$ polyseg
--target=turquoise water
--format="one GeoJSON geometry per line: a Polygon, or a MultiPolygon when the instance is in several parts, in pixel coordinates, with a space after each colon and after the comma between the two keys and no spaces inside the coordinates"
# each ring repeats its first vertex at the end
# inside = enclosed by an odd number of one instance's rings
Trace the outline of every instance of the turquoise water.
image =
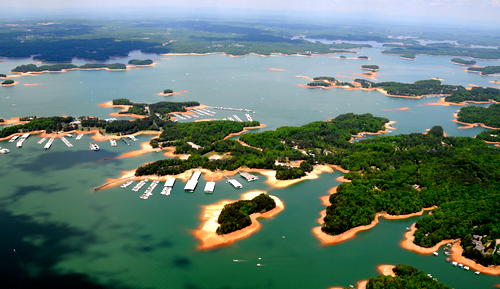
{"type": "MultiPolygon", "coordinates": [[[[78,274],[93,284],[139,288],[324,288],[349,285],[378,274],[375,267],[380,264],[409,264],[429,273],[453,288],[487,288],[498,282],[498,278],[460,270],[446,263],[443,256],[424,256],[399,248],[406,227],[419,219],[382,221],[375,228],[358,234],[354,239],[332,246],[322,246],[311,231],[324,208],[319,200],[330,188],[339,184],[335,179],[340,173],[322,174],[318,180],[308,180],[283,189],[274,189],[265,184],[263,177],[237,191],[224,181],[218,181],[213,196],[202,193],[206,181],[201,181],[195,193],[184,193],[182,181],[178,181],[170,197],[160,195],[161,187],[156,188],[152,197],[145,201],[138,197],[142,193],[116,187],[94,192],[92,188],[150,161],[163,158],[161,153],[151,153],[133,158],[113,158],[126,152],[139,149],[141,142],[149,141],[150,136],[142,136],[129,147],[120,142],[113,148],[106,142],[100,142],[101,152],[89,151],[90,136],[84,136],[82,140],[68,139],[75,146],[69,149],[58,139],[48,151],[36,143],[39,136],[31,136],[19,150],[14,143],[0,142],[0,146],[12,149],[10,154],[0,156],[0,212],[2,275],[11,277],[16,288],[32,280],[42,280],[48,276],[73,276],[78,274]],[[225,199],[238,200],[243,193],[257,188],[281,198],[286,209],[272,219],[261,220],[262,228],[250,237],[230,245],[205,251],[196,250],[199,244],[191,232],[199,227],[202,207],[225,199]]],[[[460,66],[449,63],[450,57],[419,56],[414,62],[389,55],[381,55],[379,49],[364,49],[360,55],[368,55],[373,60],[338,59],[333,55],[306,57],[287,56],[263,57],[253,55],[232,58],[218,54],[202,56],[156,56],[133,52],[131,57],[116,60],[125,63],[131,58],[154,58],[157,66],[118,72],[102,71],[73,71],[15,78],[21,85],[0,88],[0,118],[8,119],[16,116],[89,115],[104,118],[117,109],[102,108],[97,105],[121,96],[137,102],[178,101],[195,100],[207,105],[255,109],[253,117],[272,129],[285,125],[300,125],[317,120],[325,120],[345,112],[370,113],[397,121],[391,134],[421,132],[440,124],[450,136],[475,136],[483,128],[460,130],[451,115],[460,107],[424,106],[429,102],[436,102],[438,98],[414,100],[390,98],[377,92],[307,89],[296,85],[309,82],[294,75],[317,76],[347,76],[342,81],[349,81],[363,64],[376,64],[381,67],[377,80],[407,82],[439,76],[448,84],[495,86],[487,81],[496,79],[466,72],[460,66]],[[167,98],[155,95],[167,88],[188,91],[167,98]],[[284,69],[275,72],[267,68],[284,69]],[[410,109],[386,111],[404,107],[410,109]],[[40,86],[23,86],[35,83],[40,86]]],[[[0,73],[6,73],[17,65],[31,63],[25,59],[4,59],[0,67],[0,73]]],[[[244,120],[244,113],[214,110],[218,119],[236,114],[244,120]]],[[[500,65],[500,61],[479,61],[479,65],[500,65]]]]}

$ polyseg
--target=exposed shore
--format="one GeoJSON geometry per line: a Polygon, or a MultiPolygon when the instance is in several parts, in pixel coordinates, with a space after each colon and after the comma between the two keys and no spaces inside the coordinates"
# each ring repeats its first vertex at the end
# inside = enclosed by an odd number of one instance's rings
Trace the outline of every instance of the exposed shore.
{"type": "Polygon", "coordinates": [[[480,126],[484,128],[496,130],[500,128],[491,127],[486,125],[482,123],[467,123],[459,121],[458,120],[458,113],[454,113],[453,115],[455,119],[451,120],[454,122],[465,125],[466,126],[458,127],[458,129],[469,129],[475,127],[480,126]]]}
{"type": "Polygon", "coordinates": [[[236,133],[232,133],[225,137],[224,136],[224,140],[226,140],[234,136],[239,135],[240,135],[249,131],[250,130],[254,129],[258,129],[265,128],[265,124],[260,124],[259,126],[249,127],[243,127],[245,128],[241,131],[236,133]]]}
{"type": "MultiPolygon", "coordinates": [[[[201,218],[203,222],[199,229],[194,231],[194,236],[201,241],[201,245],[198,246],[198,249],[203,250],[230,244],[238,240],[249,236],[260,229],[261,225],[258,221],[258,218],[271,218],[280,212],[284,209],[284,205],[281,200],[274,196],[270,196],[276,202],[276,207],[268,212],[262,213],[255,213],[250,215],[252,224],[240,230],[224,235],[217,235],[216,230],[219,226],[217,220],[225,204],[233,203],[235,201],[222,201],[213,205],[205,206],[201,218]]],[[[252,191],[242,195],[242,200],[250,200],[262,193],[266,193],[262,191],[252,191]]]]}
{"type": "MultiPolygon", "coordinates": [[[[337,235],[330,235],[325,233],[321,230],[321,226],[315,227],[312,230],[313,234],[320,240],[323,245],[329,245],[339,243],[350,239],[354,237],[359,232],[373,228],[377,224],[379,223],[379,217],[382,217],[386,219],[404,219],[409,218],[415,216],[419,216],[423,214],[427,210],[431,210],[436,207],[432,207],[430,208],[425,208],[418,212],[410,214],[404,215],[390,215],[386,213],[377,213],[374,220],[370,224],[356,227],[349,230],[341,234],[337,235]]],[[[328,196],[321,197],[322,204],[326,206],[330,206],[329,198],[331,194],[337,193],[337,187],[330,189],[328,196]]],[[[320,212],[320,218],[317,220],[319,224],[323,224],[323,220],[326,215],[326,209],[320,212]]],[[[436,250],[429,252],[431,253],[436,250]]]]}
{"type": "Polygon", "coordinates": [[[460,246],[460,242],[458,239],[453,245],[451,249],[451,258],[455,261],[469,267],[473,270],[475,270],[485,274],[492,275],[500,275],[500,266],[489,266],[487,267],[479,264],[467,258],[462,255],[463,251],[462,247],[460,246]]]}
{"type": "Polygon", "coordinates": [[[18,82],[13,82],[15,83],[7,84],[0,84],[0,86],[5,87],[15,86],[16,85],[20,83],[18,82]]]}
{"type": "MultiPolygon", "coordinates": [[[[439,250],[440,247],[444,245],[453,241],[455,241],[453,239],[443,240],[435,245],[435,246],[429,248],[425,248],[417,245],[413,243],[414,239],[415,239],[414,234],[417,229],[416,227],[416,223],[414,223],[410,228],[411,230],[405,233],[404,235],[404,239],[405,240],[401,241],[400,246],[408,250],[413,251],[420,254],[429,255],[439,250]]],[[[435,207],[431,207],[430,209],[437,208],[435,207]]]]}
{"type": "Polygon", "coordinates": [[[382,275],[389,275],[393,277],[396,277],[396,275],[393,271],[393,269],[396,267],[393,265],[381,265],[377,266],[377,271],[382,275]]]}

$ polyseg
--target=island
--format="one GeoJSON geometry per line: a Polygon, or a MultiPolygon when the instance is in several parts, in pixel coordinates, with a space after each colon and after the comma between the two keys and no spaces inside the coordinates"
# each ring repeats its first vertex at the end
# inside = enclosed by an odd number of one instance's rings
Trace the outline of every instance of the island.
{"type": "Polygon", "coordinates": [[[11,72],[16,73],[32,73],[53,72],[66,72],[66,71],[79,69],[80,70],[95,70],[99,69],[114,70],[127,70],[126,64],[116,63],[114,64],[86,64],[79,66],[72,64],[58,64],[37,66],[34,64],[20,65],[11,70],[11,72]]]}
{"type": "Polygon", "coordinates": [[[414,59],[418,55],[448,56],[465,57],[493,60],[494,59],[500,59],[500,50],[496,49],[464,47],[449,43],[437,43],[433,44],[424,45],[418,44],[409,44],[391,49],[382,51],[383,54],[392,54],[399,55],[404,58],[414,59]]]}
{"type": "Polygon", "coordinates": [[[174,91],[171,89],[165,89],[163,92],[163,94],[172,94],[174,91]]]}
{"type": "Polygon", "coordinates": [[[274,170],[276,179],[281,180],[299,179],[305,177],[313,170],[315,165],[325,163],[324,158],[335,151],[336,145],[348,143],[354,135],[366,132],[377,134],[388,131],[385,125],[390,121],[385,118],[375,117],[370,114],[356,115],[351,113],[338,116],[330,121],[318,121],[297,128],[283,127],[270,131],[242,134],[238,140],[226,139],[230,134],[241,132],[246,127],[250,126],[257,127],[259,122],[245,122],[215,121],[188,123],[179,123],[167,122],[163,128],[163,132],[158,138],[151,141],[151,147],[173,147],[176,154],[189,154],[189,158],[184,160],[174,159],[161,160],[139,167],[136,172],[136,176],[149,175],[175,175],[197,167],[208,169],[212,171],[219,170],[233,171],[243,168],[262,170],[274,170]],[[223,157],[211,160],[203,155],[214,153],[223,157]]]}
{"type": "Polygon", "coordinates": [[[475,65],[477,62],[474,60],[466,60],[459,58],[455,58],[451,59],[451,62],[455,64],[464,65],[475,65]]]}
{"type": "Polygon", "coordinates": [[[13,85],[15,82],[13,80],[9,79],[6,80],[1,83],[1,85],[6,86],[13,85]]]}
{"type": "Polygon", "coordinates": [[[484,76],[489,75],[495,74],[499,74],[500,72],[500,66],[488,66],[484,67],[471,67],[467,69],[467,72],[472,72],[479,73],[484,76]]]}
{"type": "Polygon", "coordinates": [[[482,124],[487,127],[492,128],[500,128],[500,104],[492,104],[486,108],[478,106],[469,106],[461,108],[457,114],[457,121],[461,123],[472,124],[482,124]]]}
{"type": "Polygon", "coordinates": [[[358,59],[367,60],[368,60],[370,59],[366,56],[358,56],[358,59]]]}
{"type": "Polygon", "coordinates": [[[153,63],[154,62],[150,59],[143,60],[133,59],[128,62],[129,65],[140,66],[151,66],[153,63]]]}
{"type": "Polygon", "coordinates": [[[500,258],[495,240],[500,237],[496,227],[500,222],[500,209],[495,205],[500,199],[500,177],[497,173],[500,169],[500,164],[496,161],[500,155],[498,149],[491,148],[481,140],[462,137],[445,137],[441,127],[435,126],[426,134],[414,133],[408,135],[388,136],[364,140],[337,148],[335,152],[324,157],[325,162],[339,166],[348,171],[344,176],[349,182],[340,185],[328,198],[328,205],[320,229],[315,231],[319,238],[323,234],[342,237],[343,233],[355,236],[348,231],[354,228],[373,227],[379,216],[394,216],[420,214],[425,209],[431,208],[433,213],[423,217],[416,223],[413,244],[429,249],[444,240],[461,240],[463,246],[472,243],[478,244],[475,235],[481,236],[483,246],[464,247],[463,256],[483,265],[500,265],[500,258]]]}
{"type": "Polygon", "coordinates": [[[194,231],[194,235],[203,243],[197,248],[202,249],[208,249],[219,246],[231,244],[237,240],[244,238],[259,230],[261,224],[256,220],[259,218],[271,218],[280,212],[284,209],[284,205],[277,197],[268,195],[264,192],[260,191],[251,191],[243,195],[241,200],[236,202],[226,201],[222,201],[216,204],[205,207],[201,218],[203,222],[199,229],[194,231]],[[222,230],[228,231],[222,234],[222,230]]]}
{"type": "Polygon", "coordinates": [[[373,71],[377,71],[379,70],[379,66],[377,65],[362,65],[361,68],[367,70],[373,71]]]}
{"type": "Polygon", "coordinates": [[[5,74],[0,74],[0,78],[7,78],[7,75],[5,74]]]}

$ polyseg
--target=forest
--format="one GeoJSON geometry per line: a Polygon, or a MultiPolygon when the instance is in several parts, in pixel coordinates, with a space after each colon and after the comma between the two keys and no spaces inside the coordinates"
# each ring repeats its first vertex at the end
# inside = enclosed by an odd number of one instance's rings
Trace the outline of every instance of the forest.
{"type": "Polygon", "coordinates": [[[219,235],[227,234],[244,228],[251,225],[250,215],[254,213],[264,213],[273,209],[276,207],[276,202],[268,195],[263,193],[250,200],[241,200],[230,204],[226,204],[222,210],[217,220],[220,225],[215,232],[219,235]]]}
{"type": "Polygon", "coordinates": [[[496,74],[500,73],[500,66],[488,66],[484,67],[471,67],[466,70],[469,72],[480,72],[481,75],[487,75],[496,74]]]}
{"type": "Polygon", "coordinates": [[[430,277],[424,272],[417,269],[411,266],[400,264],[393,268],[393,272],[395,273],[395,277],[388,275],[375,277],[371,277],[368,282],[366,286],[367,289],[386,289],[390,288],[407,289],[415,289],[419,288],[434,289],[451,289],[451,288],[430,277]]]}
{"type": "Polygon", "coordinates": [[[6,80],[2,82],[1,81],[1,85],[8,85],[16,83],[11,79],[8,79],[6,80]]]}
{"type": "Polygon", "coordinates": [[[176,123],[168,122],[159,138],[151,141],[152,147],[163,146],[175,146],[175,153],[187,153],[191,154],[188,160],[180,162],[168,160],[157,161],[141,167],[137,169],[136,175],[168,175],[181,173],[189,169],[200,167],[212,170],[235,170],[242,167],[277,170],[277,179],[294,179],[299,178],[312,170],[312,166],[318,162],[322,162],[323,158],[337,148],[351,145],[349,141],[352,135],[361,132],[375,132],[385,129],[384,125],[389,120],[385,118],[374,117],[370,114],[356,115],[351,113],[342,115],[328,122],[318,121],[299,127],[281,127],[273,131],[243,134],[239,139],[252,147],[243,146],[240,142],[232,140],[223,140],[223,138],[233,132],[240,132],[244,126],[256,126],[259,122],[245,123],[225,121],[217,121],[193,123],[176,123]],[[227,156],[218,160],[210,160],[204,155],[213,151],[220,154],[231,153],[227,156]],[[195,149],[186,142],[190,141],[203,147],[199,149],[195,149]],[[299,161],[300,165],[293,167],[289,161],[299,161]],[[275,162],[280,161],[281,165],[275,162]]]}
{"type": "Polygon", "coordinates": [[[72,117],[63,117],[56,116],[52,117],[45,117],[35,118],[28,123],[24,124],[15,125],[3,128],[0,132],[0,138],[6,137],[16,133],[22,132],[26,132],[44,130],[49,133],[53,132],[62,131],[70,131],[75,129],[79,126],[70,123],[75,119],[72,117]]]}
{"type": "Polygon", "coordinates": [[[469,106],[463,107],[459,110],[458,115],[458,121],[468,123],[482,123],[488,126],[496,128],[500,128],[500,104],[492,104],[486,108],[478,106],[469,106]]]}
{"type": "Polygon", "coordinates": [[[436,44],[430,44],[426,45],[414,44],[406,45],[403,47],[399,47],[388,50],[381,51],[384,54],[393,54],[400,55],[406,58],[415,58],[419,54],[421,55],[446,56],[467,57],[492,60],[495,59],[500,59],[500,49],[478,48],[463,47],[448,43],[438,43],[436,44]]]}
{"type": "Polygon", "coordinates": [[[442,84],[440,80],[420,80],[413,83],[385,82],[376,83],[365,80],[364,81],[357,79],[353,81],[360,83],[364,88],[381,88],[385,90],[389,95],[406,96],[410,96],[414,97],[426,95],[433,95],[450,94],[454,92],[459,91],[465,90],[465,88],[461,86],[447,85],[442,84]]]}
{"type": "Polygon", "coordinates": [[[128,64],[131,65],[141,66],[142,65],[150,65],[154,62],[150,59],[142,60],[135,59],[133,59],[129,61],[128,64]]]}
{"type": "Polygon", "coordinates": [[[490,142],[500,142],[500,130],[485,130],[481,132],[476,136],[477,139],[490,142]]]}
{"type": "Polygon", "coordinates": [[[452,64],[453,63],[465,65],[475,65],[477,62],[474,60],[466,60],[459,58],[455,58],[451,59],[452,64]]]}
{"type": "Polygon", "coordinates": [[[58,72],[69,69],[90,69],[105,68],[113,70],[122,69],[127,69],[125,64],[116,63],[114,64],[86,64],[79,66],[72,64],[61,64],[43,65],[38,67],[34,64],[20,65],[11,70],[11,72],[19,73],[38,72],[48,71],[51,72],[58,72]]]}
{"type": "Polygon", "coordinates": [[[365,69],[374,70],[374,71],[379,70],[379,66],[377,65],[362,65],[361,68],[365,69]]]}
{"type": "Polygon", "coordinates": [[[454,92],[449,96],[448,95],[445,99],[446,102],[451,102],[458,103],[466,101],[472,101],[487,102],[491,100],[500,101],[500,89],[487,87],[486,88],[480,87],[473,87],[469,90],[463,90],[461,89],[454,92]]]}
{"type": "Polygon", "coordinates": [[[336,150],[336,154],[329,154],[323,158],[326,163],[338,165],[350,171],[344,177],[352,181],[338,186],[337,193],[330,196],[330,201],[321,231],[335,236],[357,226],[371,224],[377,212],[385,212],[392,215],[402,215],[417,212],[423,208],[438,206],[431,214],[418,220],[414,243],[423,247],[431,247],[443,239],[465,239],[468,234],[486,236],[490,239],[500,238],[500,210],[496,205],[500,197],[500,165],[497,161],[500,152],[480,140],[464,137],[444,137],[442,127],[433,127],[428,134],[413,133],[408,135],[388,136],[360,141],[336,150]]]}

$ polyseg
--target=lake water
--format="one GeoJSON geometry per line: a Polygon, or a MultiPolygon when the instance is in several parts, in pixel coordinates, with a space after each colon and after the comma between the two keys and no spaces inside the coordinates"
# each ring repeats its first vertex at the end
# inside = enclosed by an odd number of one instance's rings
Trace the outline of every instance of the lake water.
{"type": "MultiPolygon", "coordinates": [[[[213,196],[202,193],[205,181],[201,181],[194,193],[184,193],[182,182],[178,180],[170,196],[160,195],[160,186],[147,201],[138,198],[141,193],[115,187],[94,192],[92,188],[145,163],[164,158],[161,153],[151,153],[133,158],[109,159],[140,148],[140,143],[149,141],[150,136],[142,136],[129,147],[120,142],[113,148],[106,142],[99,143],[100,152],[89,151],[90,135],[81,140],[69,139],[75,147],[69,149],[58,139],[48,152],[37,144],[38,136],[31,136],[21,149],[15,149],[15,143],[0,142],[0,146],[11,149],[11,154],[0,155],[1,188],[0,193],[0,275],[14,288],[20,288],[31,282],[66,281],[78,288],[85,279],[85,285],[139,288],[327,288],[331,286],[346,286],[377,275],[376,265],[405,263],[431,274],[452,288],[488,288],[499,282],[498,277],[474,274],[456,268],[445,262],[443,254],[438,257],[420,255],[403,249],[398,245],[406,229],[420,217],[403,220],[382,220],[375,228],[358,234],[354,239],[332,246],[322,246],[311,231],[324,207],[318,199],[339,183],[335,180],[341,173],[323,174],[316,180],[308,180],[283,189],[269,187],[262,176],[257,182],[243,183],[243,189],[237,191],[224,181],[218,181],[213,196]],[[192,232],[200,226],[202,207],[225,199],[238,200],[243,192],[259,189],[281,198],[286,209],[272,219],[261,220],[262,228],[250,237],[227,246],[204,251],[196,250],[199,243],[192,232]]],[[[369,56],[372,60],[338,59],[339,54],[309,57],[287,56],[263,57],[254,55],[232,58],[219,54],[199,56],[158,56],[132,52],[131,57],[112,61],[125,63],[134,58],[155,60],[158,66],[124,71],[72,71],[65,73],[47,73],[16,78],[20,84],[12,87],[0,87],[0,117],[71,115],[77,117],[87,115],[105,118],[117,109],[102,108],[97,105],[116,98],[128,98],[133,102],[183,101],[194,100],[206,105],[254,109],[253,118],[267,125],[265,130],[287,125],[297,126],[318,120],[325,120],[347,112],[370,113],[397,121],[391,134],[423,132],[435,125],[441,125],[450,136],[474,136],[484,128],[461,130],[451,116],[459,107],[427,106],[423,104],[439,101],[435,98],[415,100],[386,97],[378,92],[308,89],[297,86],[309,81],[295,76],[334,76],[345,82],[359,77],[351,73],[363,73],[359,66],[366,64],[379,64],[378,81],[412,82],[439,76],[447,84],[498,87],[489,81],[496,77],[481,77],[449,62],[452,57],[419,56],[413,61],[380,54],[381,49],[365,49],[359,54],[346,57],[369,56]],[[155,95],[167,88],[186,92],[168,97],[155,95]]],[[[17,65],[35,63],[27,59],[2,59],[0,73],[7,73],[17,65]]],[[[244,120],[244,113],[215,110],[217,120],[236,114],[244,120]]],[[[500,65],[500,61],[479,61],[478,65],[500,65]]]]}

